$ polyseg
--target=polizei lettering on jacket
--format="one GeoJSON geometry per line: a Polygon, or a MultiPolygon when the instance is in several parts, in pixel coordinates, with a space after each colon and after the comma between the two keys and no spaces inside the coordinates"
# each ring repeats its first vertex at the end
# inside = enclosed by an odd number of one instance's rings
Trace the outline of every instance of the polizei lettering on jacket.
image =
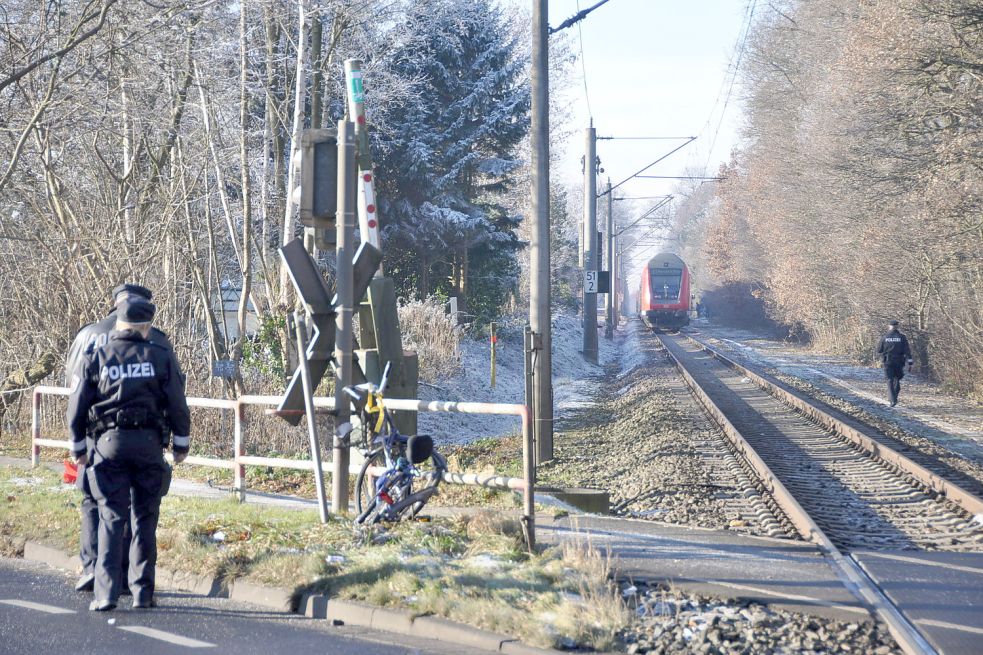
{"type": "Polygon", "coordinates": [[[137,378],[151,378],[155,376],[155,371],[152,362],[125,363],[118,365],[113,365],[103,366],[100,373],[100,378],[115,381],[122,379],[137,378]]]}

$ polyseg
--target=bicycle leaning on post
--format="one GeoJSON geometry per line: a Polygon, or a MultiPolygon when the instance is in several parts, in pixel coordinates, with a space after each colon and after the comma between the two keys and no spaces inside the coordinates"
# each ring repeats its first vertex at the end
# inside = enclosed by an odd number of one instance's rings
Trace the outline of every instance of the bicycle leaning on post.
{"type": "Polygon", "coordinates": [[[447,469],[446,459],[435,450],[432,437],[426,435],[404,436],[397,429],[391,412],[386,408],[383,397],[388,371],[388,365],[382,381],[378,387],[371,382],[344,389],[353,398],[360,419],[363,441],[360,447],[364,460],[357,478],[355,490],[356,524],[371,524],[413,519],[435,493],[447,469]]]}

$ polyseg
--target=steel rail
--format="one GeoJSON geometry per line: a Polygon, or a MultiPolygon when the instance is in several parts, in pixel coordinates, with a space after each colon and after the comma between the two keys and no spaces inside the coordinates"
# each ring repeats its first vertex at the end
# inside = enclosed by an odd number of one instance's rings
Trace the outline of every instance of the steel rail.
{"type": "Polygon", "coordinates": [[[843,554],[799,503],[742,434],[734,426],[706,391],[702,388],[670,345],[671,341],[662,334],[658,336],[670,358],[682,375],[687,384],[715,421],[719,424],[728,440],[762,479],[763,483],[803,537],[818,547],[834,571],[844,584],[864,606],[871,610],[887,625],[890,632],[907,655],[938,655],[936,651],[921,633],[900,611],[855,561],[843,554]]]}

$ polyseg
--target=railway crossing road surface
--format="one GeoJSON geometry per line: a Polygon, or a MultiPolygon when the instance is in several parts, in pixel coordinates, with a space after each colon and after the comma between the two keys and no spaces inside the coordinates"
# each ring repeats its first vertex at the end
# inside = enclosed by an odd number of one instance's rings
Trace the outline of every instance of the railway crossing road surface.
{"type": "Polygon", "coordinates": [[[229,600],[172,593],[159,594],[160,607],[152,610],[129,610],[129,597],[123,597],[119,608],[112,612],[89,612],[87,608],[92,594],[77,594],[72,588],[74,578],[41,565],[0,557],[0,653],[48,655],[106,655],[116,653],[138,653],[142,655],[172,654],[185,652],[251,654],[289,653],[293,655],[321,654],[340,655],[485,655],[488,651],[348,626],[330,626],[324,621],[318,621],[229,600]]]}
{"type": "Polygon", "coordinates": [[[574,515],[536,524],[543,543],[580,541],[611,554],[619,577],[639,581],[659,582],[670,581],[675,586],[689,591],[728,598],[742,598],[788,610],[850,622],[869,619],[869,614],[846,588],[815,546],[807,542],[742,535],[731,531],[677,526],[649,521],[592,515],[574,515]]]}
{"type": "Polygon", "coordinates": [[[983,553],[926,552],[920,551],[872,551],[851,553],[853,557],[891,600],[922,633],[942,655],[983,653],[983,553]]]}

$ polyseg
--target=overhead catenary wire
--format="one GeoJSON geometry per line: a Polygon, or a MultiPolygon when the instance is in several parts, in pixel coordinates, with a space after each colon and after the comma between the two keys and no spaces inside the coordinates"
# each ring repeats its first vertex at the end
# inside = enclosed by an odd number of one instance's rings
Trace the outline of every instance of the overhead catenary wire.
{"type": "Polygon", "coordinates": [[[619,236],[636,225],[656,211],[672,201],[673,197],[672,195],[667,195],[662,201],[658,203],[643,214],[637,219],[629,225],[620,229],[619,231],[615,232],[615,236],[619,236]]]}
{"type": "Polygon", "coordinates": [[[631,136],[627,137],[613,136],[602,136],[600,137],[596,137],[596,140],[680,140],[694,137],[682,136],[631,136]]]}
{"type": "MultiPolygon", "coordinates": [[[[653,233],[660,226],[653,226],[645,233],[629,244],[625,245],[625,250],[629,250],[633,248],[643,240],[653,233]]],[[[660,239],[665,240],[664,237],[660,239]]]]}
{"type": "Polygon", "coordinates": [[[659,163],[681,149],[694,141],[698,137],[685,137],[686,141],[682,144],[664,155],[661,156],[635,173],[626,178],[614,186],[610,186],[607,190],[601,193],[596,196],[599,198],[610,193],[630,180],[638,176],[645,171],[659,163]]]}
{"type": "Polygon", "coordinates": [[[601,6],[607,3],[610,0],[601,0],[585,10],[579,10],[579,1],[577,4],[578,12],[573,16],[565,20],[555,28],[550,27],[547,32],[551,35],[575,24],[579,24],[586,16],[601,6]]]}
{"type": "MultiPolygon", "coordinates": [[[[593,117],[588,86],[583,41],[583,36],[580,21],[578,21],[577,25],[579,40],[580,54],[580,58],[582,70],[582,76],[584,88],[585,99],[591,126],[593,123],[593,117]]],[[[578,11],[578,16],[580,13],[580,5],[578,0],[576,4],[578,11]]]]}
{"type": "MultiPolygon", "coordinates": [[[[713,124],[714,118],[732,78],[732,74],[735,70],[735,64],[740,48],[738,44],[746,39],[745,35],[750,26],[751,8],[758,0],[747,0],[744,5],[744,13],[724,73],[721,77],[718,91],[707,117],[697,135],[702,138],[708,134],[713,124]]],[[[699,151],[693,151],[687,159],[688,165],[692,164],[698,166],[702,164],[704,173],[709,164],[703,162],[699,151]]]]}
{"type": "MultiPolygon", "coordinates": [[[[737,58],[735,63],[731,72],[731,79],[717,125],[710,143],[707,155],[707,159],[703,167],[704,174],[709,167],[709,163],[727,111],[732,95],[746,48],[747,41],[753,21],[757,0],[752,0],[746,15],[746,21],[740,43],[737,52],[737,58]]],[[[712,119],[708,118],[708,123],[712,119]]]]}
{"type": "Polygon", "coordinates": [[[645,175],[639,175],[638,178],[643,179],[665,179],[688,180],[703,180],[720,181],[726,178],[722,176],[667,176],[645,175]]]}

